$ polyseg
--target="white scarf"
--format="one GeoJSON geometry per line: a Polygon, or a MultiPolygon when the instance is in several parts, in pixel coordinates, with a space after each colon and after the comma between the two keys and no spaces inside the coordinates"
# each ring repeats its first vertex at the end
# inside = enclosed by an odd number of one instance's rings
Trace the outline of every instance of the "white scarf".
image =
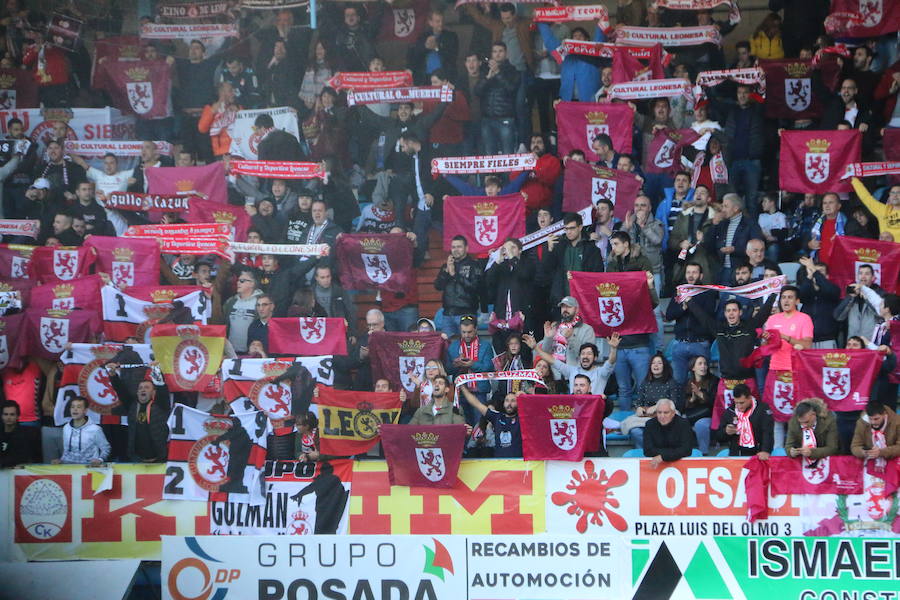
{"type": "Polygon", "coordinates": [[[751,405],[746,411],[740,412],[735,406],[736,426],[739,438],[739,446],[743,448],[754,448],[756,445],[755,438],[750,420],[750,416],[756,408],[757,404],[755,399],[751,398],[751,405]]]}

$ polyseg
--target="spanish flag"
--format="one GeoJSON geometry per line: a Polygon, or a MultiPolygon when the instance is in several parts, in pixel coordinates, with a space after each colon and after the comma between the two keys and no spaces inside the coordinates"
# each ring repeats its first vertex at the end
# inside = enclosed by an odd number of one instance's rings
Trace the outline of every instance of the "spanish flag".
{"type": "Polygon", "coordinates": [[[166,323],[154,325],[151,330],[150,339],[152,348],[170,391],[204,391],[215,378],[221,365],[226,332],[225,325],[195,325],[166,323]]]}

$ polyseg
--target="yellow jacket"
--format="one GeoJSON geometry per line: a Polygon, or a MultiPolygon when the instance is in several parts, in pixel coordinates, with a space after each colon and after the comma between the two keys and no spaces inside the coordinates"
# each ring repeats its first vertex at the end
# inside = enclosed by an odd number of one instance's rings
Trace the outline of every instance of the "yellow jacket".
{"type": "Polygon", "coordinates": [[[750,53],[760,59],[780,59],[785,57],[782,44],[782,40],[780,35],[770,40],[764,32],[760,32],[750,39],[750,53]]]}
{"type": "Polygon", "coordinates": [[[868,191],[862,182],[854,176],[851,180],[852,185],[857,195],[866,207],[878,221],[882,232],[887,231],[891,233],[895,242],[900,242],[900,210],[876,200],[868,191]]]}

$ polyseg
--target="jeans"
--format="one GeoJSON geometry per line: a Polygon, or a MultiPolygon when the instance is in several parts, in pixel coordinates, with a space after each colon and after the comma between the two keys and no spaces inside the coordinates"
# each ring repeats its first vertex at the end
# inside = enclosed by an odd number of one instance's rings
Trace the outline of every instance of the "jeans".
{"type": "Polygon", "coordinates": [[[413,305],[403,307],[395,311],[388,312],[384,312],[385,328],[387,331],[408,332],[416,323],[419,317],[418,311],[418,307],[413,305]]]}
{"type": "Polygon", "coordinates": [[[835,411],[837,429],[838,433],[840,453],[845,453],[849,454],[850,450],[850,446],[854,433],[856,423],[862,411],[835,411]]]}
{"type": "Polygon", "coordinates": [[[710,444],[710,434],[711,418],[701,418],[694,423],[693,428],[697,442],[699,451],[704,455],[708,455],[710,444]]]}
{"type": "Polygon", "coordinates": [[[481,123],[481,137],[485,155],[510,154],[514,153],[516,148],[516,121],[514,117],[500,119],[485,117],[481,123]]]}
{"type": "Polygon", "coordinates": [[[785,441],[788,422],[782,422],[774,421],[774,443],[773,448],[784,448],[785,441]]]}
{"type": "Polygon", "coordinates": [[[650,359],[650,352],[647,346],[632,348],[619,348],[615,365],[615,372],[618,385],[618,406],[620,410],[631,410],[634,396],[637,388],[646,377],[648,371],[650,359]]]}
{"type": "Polygon", "coordinates": [[[709,361],[710,355],[710,342],[689,342],[676,340],[673,345],[672,350],[672,360],[673,376],[680,385],[684,385],[688,378],[688,363],[692,357],[702,355],[709,361]]]}
{"type": "Polygon", "coordinates": [[[441,322],[437,324],[441,332],[446,334],[449,338],[455,335],[459,335],[460,331],[460,320],[463,315],[449,315],[443,312],[441,322]]]}
{"type": "Polygon", "coordinates": [[[644,427],[636,427],[629,430],[629,435],[633,444],[635,448],[639,449],[643,449],[644,427]]]}
{"type": "Polygon", "coordinates": [[[561,79],[550,79],[534,78],[531,87],[531,91],[530,104],[536,104],[538,112],[540,128],[541,132],[547,135],[552,131],[556,130],[556,126],[553,105],[553,101],[559,97],[560,85],[561,79]]]}
{"type": "Polygon", "coordinates": [[[746,208],[750,217],[755,221],[759,213],[759,207],[757,196],[761,173],[761,160],[742,159],[733,161],[729,168],[728,166],[730,183],[738,194],[742,196],[746,208]]]}
{"type": "Polygon", "coordinates": [[[424,260],[425,254],[428,248],[428,236],[432,221],[432,210],[416,210],[414,217],[413,228],[417,241],[414,253],[414,265],[418,267],[424,260]]]}

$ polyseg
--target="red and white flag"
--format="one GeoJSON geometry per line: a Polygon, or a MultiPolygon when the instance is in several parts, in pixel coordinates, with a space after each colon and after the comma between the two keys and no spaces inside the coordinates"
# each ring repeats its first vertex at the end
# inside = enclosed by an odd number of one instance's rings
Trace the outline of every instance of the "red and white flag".
{"type": "Polygon", "coordinates": [[[206,200],[196,199],[191,202],[190,210],[185,217],[185,221],[192,224],[223,224],[228,226],[231,239],[238,241],[245,241],[252,221],[243,206],[237,206],[206,200]]]}
{"type": "Polygon", "coordinates": [[[172,82],[172,67],[165,61],[107,61],[98,66],[103,72],[101,76],[114,106],[128,114],[132,114],[143,119],[156,119],[171,116],[172,110],[170,102],[172,82]]]}
{"type": "Polygon", "coordinates": [[[190,196],[195,195],[222,204],[227,203],[227,187],[224,167],[221,162],[214,162],[208,165],[191,167],[149,167],[145,169],[149,193],[165,195],[169,194],[190,196]]]}
{"type": "Polygon", "coordinates": [[[36,247],[32,246],[15,244],[0,244],[0,279],[11,280],[27,280],[31,278],[31,264],[32,256],[36,247]]]}
{"type": "Polygon", "coordinates": [[[404,293],[408,290],[412,276],[412,264],[413,244],[405,235],[389,234],[342,234],[338,240],[335,251],[338,261],[338,269],[341,274],[341,283],[345,289],[356,290],[366,290],[378,288],[387,292],[404,293]]]}
{"type": "Polygon", "coordinates": [[[792,350],[792,366],[795,397],[802,399],[809,398],[823,398],[832,411],[858,411],[864,409],[870,398],[871,389],[882,363],[883,357],[877,350],[851,350],[847,349],[827,350],[810,349],[800,351],[792,350]]]}
{"type": "Polygon", "coordinates": [[[20,340],[20,355],[56,361],[69,343],[80,343],[91,342],[102,328],[96,312],[84,310],[52,310],[30,309],[25,312],[25,322],[22,330],[24,334],[20,340]]]}
{"type": "Polygon", "coordinates": [[[412,74],[408,71],[383,71],[379,72],[339,72],[327,81],[327,86],[337,90],[350,90],[389,89],[399,87],[408,87],[413,85],[412,74]]]}
{"type": "Polygon", "coordinates": [[[455,487],[459,467],[466,442],[466,428],[464,424],[424,426],[420,425],[402,425],[384,424],[380,431],[382,445],[387,463],[390,485],[447,488],[455,487]]]}
{"type": "Polygon", "coordinates": [[[20,368],[21,364],[20,358],[21,353],[24,349],[21,342],[24,320],[24,313],[0,316],[0,370],[4,369],[8,367],[15,368],[20,368]]]}
{"type": "Polygon", "coordinates": [[[403,41],[410,45],[416,42],[426,27],[431,8],[429,0],[414,0],[403,4],[402,8],[391,5],[387,6],[383,12],[379,32],[379,41],[403,41]]]}
{"type": "Polygon", "coordinates": [[[829,279],[842,290],[856,281],[857,272],[862,265],[869,265],[872,269],[875,277],[874,282],[888,293],[896,293],[898,278],[900,274],[900,243],[845,236],[837,236],[834,241],[829,268],[829,279]]]}
{"type": "Polygon", "coordinates": [[[255,254],[266,254],[296,256],[307,256],[318,257],[327,256],[329,252],[329,248],[328,244],[271,244],[240,242],[232,242],[228,245],[232,251],[236,253],[255,254]]]}
{"type": "Polygon", "coordinates": [[[665,80],[665,75],[662,62],[663,49],[661,44],[655,44],[649,49],[650,53],[647,66],[630,52],[627,46],[616,46],[613,51],[612,80],[613,84],[652,80],[665,80]]]}
{"type": "Polygon", "coordinates": [[[859,162],[861,154],[862,134],[857,128],[848,130],[811,130],[783,131],[781,135],[781,147],[779,165],[779,177],[780,189],[791,192],[823,194],[829,192],[851,192],[852,188],[849,181],[842,181],[841,177],[845,171],[848,164],[859,162]]]}
{"type": "Polygon", "coordinates": [[[560,102],[556,108],[559,155],[564,156],[574,149],[583,150],[588,162],[597,162],[600,158],[592,149],[592,144],[597,135],[605,134],[611,137],[615,151],[624,154],[630,154],[632,150],[632,131],[634,120],[634,111],[626,104],[579,102],[560,102]]]}
{"type": "Polygon", "coordinates": [[[322,163],[306,162],[281,161],[240,160],[230,160],[230,172],[264,178],[293,179],[304,179],[323,178],[325,174],[322,163]]]}
{"type": "Polygon", "coordinates": [[[533,170],[536,166],[536,158],[532,153],[522,154],[501,155],[489,156],[470,156],[443,158],[432,159],[431,170],[436,179],[438,174],[463,174],[494,173],[533,170]]]}
{"type": "Polygon", "coordinates": [[[457,235],[464,235],[468,242],[470,252],[476,254],[485,253],[501,245],[509,237],[517,238],[525,234],[525,201],[520,193],[499,196],[452,196],[444,199],[444,219],[443,242],[444,250],[449,251],[452,238],[457,235]]]}
{"type": "Polygon", "coordinates": [[[205,324],[212,314],[212,302],[203,289],[197,286],[137,286],[120,290],[110,285],[105,285],[101,290],[103,314],[103,331],[106,339],[121,342],[130,337],[136,337],[145,343],[149,343],[149,329],[160,319],[168,315],[173,308],[173,302],[178,301],[191,311],[194,322],[205,324]]]}
{"type": "Polygon", "coordinates": [[[605,400],[603,396],[595,395],[529,395],[525,394],[518,397],[518,409],[521,425],[523,456],[524,460],[557,460],[582,461],[585,451],[597,451],[600,447],[605,400]]]}
{"type": "Polygon", "coordinates": [[[763,398],[770,408],[774,420],[783,423],[790,421],[795,407],[799,400],[794,391],[793,376],[791,370],[778,370],[770,369],[766,377],[763,398]]]}
{"type": "Polygon", "coordinates": [[[51,310],[85,310],[94,312],[99,320],[102,308],[100,291],[104,284],[100,275],[90,275],[64,282],[53,282],[31,288],[28,308],[51,310]]]}
{"type": "Polygon", "coordinates": [[[584,322],[592,326],[599,337],[608,337],[615,331],[622,335],[652,333],[657,330],[646,274],[642,271],[636,272],[624,272],[596,273],[571,271],[569,275],[570,290],[578,302],[584,322]]]}
{"type": "Polygon", "coordinates": [[[425,364],[430,360],[442,361],[447,343],[439,333],[423,333],[385,332],[370,333],[368,343],[373,381],[383,378],[389,380],[392,389],[403,389],[410,393],[416,389],[413,378],[423,381],[425,364]]]}
{"type": "Polygon", "coordinates": [[[225,259],[230,262],[234,262],[234,254],[230,247],[229,237],[224,236],[216,238],[161,238],[158,240],[159,252],[163,254],[178,255],[184,254],[201,256],[210,255],[214,255],[225,259]]]}
{"type": "Polygon", "coordinates": [[[648,46],[659,43],[667,47],[678,47],[702,45],[708,43],[721,44],[721,37],[717,26],[707,26],[681,27],[644,27],[628,26],[616,27],[616,43],[627,46],[648,46]]]}
{"type": "Polygon", "coordinates": [[[709,284],[683,284],[676,287],[676,301],[680,303],[695,296],[710,290],[752,299],[765,298],[772,294],[778,294],[787,281],[787,277],[782,275],[765,279],[747,284],[732,287],[709,284]]]}
{"type": "Polygon", "coordinates": [[[69,281],[89,274],[92,266],[96,259],[96,252],[92,248],[83,246],[79,247],[69,247],[63,246],[49,247],[36,247],[31,258],[30,266],[31,272],[30,277],[41,283],[64,281],[69,281]]]}
{"type": "Polygon", "coordinates": [[[693,129],[660,129],[654,136],[645,155],[644,171],[648,173],[673,173],[682,169],[681,158],[683,148],[698,140],[700,136],[693,129]]]}
{"type": "Polygon", "coordinates": [[[882,161],[880,162],[852,163],[847,165],[844,173],[841,178],[842,180],[852,177],[867,177],[887,175],[896,175],[900,174],[900,162],[896,161],[882,161]]]}
{"type": "Polygon", "coordinates": [[[398,392],[366,392],[337,390],[319,385],[318,390],[317,404],[319,416],[319,451],[323,454],[331,456],[350,456],[365,453],[377,443],[380,437],[379,430],[381,426],[397,423],[402,405],[398,392]]]}
{"type": "Polygon", "coordinates": [[[734,395],[733,391],[736,386],[743,383],[749,387],[752,395],[758,399],[760,398],[757,385],[754,378],[743,380],[721,378],[718,385],[711,420],[711,429],[717,429],[720,424],[722,416],[725,412],[734,410],[734,395]]]}
{"type": "Polygon", "coordinates": [[[40,225],[40,220],[24,220],[0,219],[0,236],[4,235],[17,236],[23,236],[33,238],[37,237],[40,225]]]}
{"type": "Polygon", "coordinates": [[[830,34],[840,37],[865,38],[871,38],[894,33],[900,30],[900,4],[894,0],[831,0],[831,13],[826,19],[825,23],[826,29],[830,34]]]}
{"type": "MultiPolygon", "coordinates": [[[[643,60],[649,60],[655,55],[652,47],[636,46],[618,46],[612,43],[564,39],[560,44],[551,54],[560,65],[568,54],[605,58],[612,58],[615,52],[620,49],[632,57],[643,60]]],[[[661,59],[664,67],[669,65],[674,56],[663,49],[661,59]]]]}
{"type": "MultiPolygon", "coordinates": [[[[814,94],[814,78],[819,77],[814,71],[813,59],[775,59],[758,61],[765,73],[766,89],[765,113],[768,118],[803,119],[820,117],[823,108],[818,94],[814,94]]],[[[785,143],[782,137],[782,146],[785,143]]]]}
{"type": "Polygon", "coordinates": [[[598,21],[598,26],[604,31],[609,29],[609,16],[606,6],[599,4],[591,5],[566,6],[544,7],[535,8],[532,14],[532,20],[536,23],[542,22],[549,23],[564,23],[576,21],[598,21]]]}
{"type": "Polygon", "coordinates": [[[0,72],[0,109],[5,110],[39,108],[38,87],[33,75],[30,71],[17,68],[2,68],[0,72]]]}
{"type": "Polygon", "coordinates": [[[109,275],[111,283],[120,289],[133,286],[150,286],[159,284],[160,255],[157,242],[153,239],[131,239],[120,237],[115,237],[92,235],[86,240],[84,245],[95,249],[97,253],[97,270],[109,275]]]}
{"type": "Polygon", "coordinates": [[[219,23],[173,24],[146,23],[141,26],[140,37],[144,39],[171,40],[183,40],[188,41],[196,39],[207,38],[240,37],[237,23],[219,23]]]}
{"type": "Polygon", "coordinates": [[[346,321],[342,318],[331,318],[301,317],[299,318],[274,318],[269,321],[268,331],[269,349],[272,354],[287,354],[297,356],[335,355],[342,356],[347,355],[346,336],[346,321]]]}
{"type": "Polygon", "coordinates": [[[576,161],[569,161],[565,167],[564,179],[563,212],[577,212],[587,205],[595,206],[599,201],[606,200],[614,204],[614,217],[621,220],[633,209],[634,201],[642,186],[641,182],[633,173],[612,169],[608,169],[576,161]]]}
{"type": "Polygon", "coordinates": [[[863,493],[863,461],[853,456],[831,456],[807,462],[804,458],[771,457],[768,462],[770,467],[771,495],[810,494],[836,494],[847,495],[863,493]]]}
{"type": "Polygon", "coordinates": [[[422,87],[405,87],[357,91],[348,91],[347,96],[348,106],[369,104],[419,102],[423,101],[452,102],[453,98],[453,89],[449,86],[424,86],[422,87]]]}
{"type": "Polygon", "coordinates": [[[232,230],[227,223],[199,222],[195,223],[161,224],[129,226],[123,237],[138,238],[149,238],[154,239],[164,237],[183,237],[187,238],[200,237],[227,237],[232,230]]]}

